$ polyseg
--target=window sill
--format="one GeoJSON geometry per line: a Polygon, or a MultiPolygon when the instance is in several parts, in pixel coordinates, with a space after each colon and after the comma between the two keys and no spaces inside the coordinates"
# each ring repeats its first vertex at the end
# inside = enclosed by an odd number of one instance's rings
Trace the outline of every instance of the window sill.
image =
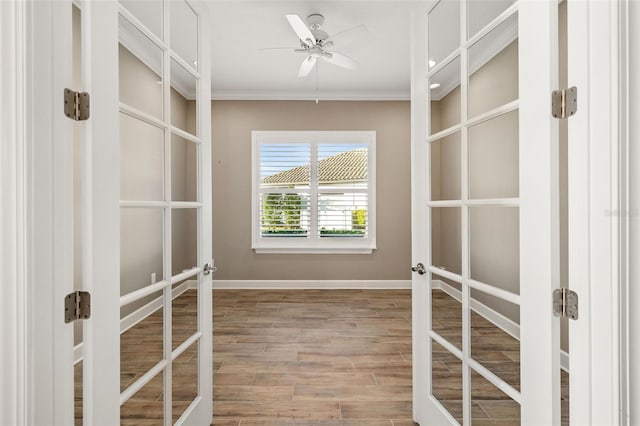
{"type": "Polygon", "coordinates": [[[254,247],[253,249],[256,254],[372,254],[375,248],[347,248],[343,247],[329,248],[286,248],[282,247],[262,248],[258,248],[254,247]]]}

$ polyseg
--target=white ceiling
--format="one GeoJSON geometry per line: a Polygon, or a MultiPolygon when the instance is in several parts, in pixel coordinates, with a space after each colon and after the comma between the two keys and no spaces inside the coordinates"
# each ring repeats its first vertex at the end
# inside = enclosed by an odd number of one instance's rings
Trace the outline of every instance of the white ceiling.
{"type": "Polygon", "coordinates": [[[285,18],[285,14],[297,14],[305,20],[309,14],[318,13],[326,17],[323,29],[331,35],[362,23],[369,29],[368,38],[347,46],[341,46],[337,43],[333,50],[351,57],[360,63],[360,69],[351,71],[320,61],[319,76],[319,99],[408,99],[410,95],[410,12],[414,2],[384,1],[365,2],[361,1],[211,1],[207,4],[211,12],[212,30],[212,95],[214,99],[315,99],[315,71],[303,79],[296,76],[305,54],[284,50],[259,50],[260,48],[298,46],[300,42],[285,18]]]}
{"type": "MultiPolygon", "coordinates": [[[[212,99],[273,99],[402,100],[410,98],[410,45],[411,12],[415,9],[425,13],[433,1],[304,1],[290,0],[277,2],[265,0],[251,1],[240,0],[230,1],[206,0],[211,19],[212,47],[212,99]],[[318,92],[316,92],[316,74],[313,70],[308,77],[298,78],[298,70],[306,54],[293,52],[293,48],[300,48],[300,42],[285,18],[285,14],[297,14],[304,19],[315,12],[326,17],[323,29],[331,35],[362,24],[368,28],[368,35],[356,43],[341,46],[339,39],[331,50],[350,56],[361,64],[358,70],[348,70],[322,61],[318,62],[318,92]],[[291,47],[291,50],[260,50],[272,47],[291,47]]],[[[432,99],[440,99],[460,84],[460,61],[451,54],[459,44],[459,2],[452,0],[440,3],[429,12],[429,59],[436,62],[429,83],[439,83],[438,87],[431,90],[432,99]]],[[[468,64],[470,75],[503,49],[517,37],[517,15],[513,14],[470,47],[468,64]]],[[[171,2],[171,44],[188,68],[195,66],[195,15],[184,2],[171,2]]],[[[120,42],[159,75],[161,75],[162,53],[156,45],[125,18],[120,17],[120,42]]],[[[473,33],[490,22],[512,4],[514,0],[476,0],[470,27],[473,33]]],[[[151,7],[154,2],[121,0],[131,14],[157,36],[160,32],[160,12],[151,7]]],[[[191,73],[172,59],[171,66],[171,85],[188,99],[194,99],[196,85],[191,73]]]]}

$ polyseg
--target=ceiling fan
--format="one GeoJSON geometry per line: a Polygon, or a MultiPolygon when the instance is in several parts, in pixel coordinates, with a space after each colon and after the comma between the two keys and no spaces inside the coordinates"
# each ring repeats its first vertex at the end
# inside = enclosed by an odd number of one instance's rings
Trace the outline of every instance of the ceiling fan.
{"type": "Polygon", "coordinates": [[[324,22],[324,16],[317,14],[308,15],[306,24],[298,15],[292,14],[288,14],[286,17],[290,25],[300,40],[300,47],[272,48],[261,49],[264,50],[271,50],[290,49],[296,52],[308,54],[301,64],[298,77],[307,77],[317,63],[318,59],[322,59],[329,63],[345,68],[353,70],[357,69],[360,65],[354,59],[336,52],[332,50],[335,44],[342,46],[349,44],[367,33],[367,28],[363,25],[356,26],[330,36],[327,32],[322,29],[324,22]]]}

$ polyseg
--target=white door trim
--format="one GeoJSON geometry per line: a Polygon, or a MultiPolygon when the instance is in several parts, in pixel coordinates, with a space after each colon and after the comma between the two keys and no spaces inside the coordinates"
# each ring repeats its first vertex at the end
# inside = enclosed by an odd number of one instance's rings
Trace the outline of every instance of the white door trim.
{"type": "Polygon", "coordinates": [[[2,143],[0,147],[0,274],[3,278],[3,283],[0,287],[0,337],[2,344],[0,351],[0,366],[2,379],[0,386],[0,424],[26,425],[28,416],[27,407],[27,360],[28,313],[26,309],[27,291],[26,262],[25,249],[27,242],[26,201],[26,144],[24,107],[25,99],[25,81],[23,71],[26,55],[24,42],[26,34],[24,24],[25,4],[18,2],[0,2],[0,54],[3,59],[0,65],[0,137],[2,143]]]}
{"type": "Polygon", "coordinates": [[[2,150],[0,155],[2,214],[0,225],[3,279],[1,304],[3,317],[2,388],[0,422],[4,424],[69,424],[73,422],[73,379],[71,366],[65,360],[72,361],[73,327],[64,323],[62,300],[65,294],[72,290],[71,235],[72,208],[70,194],[71,172],[69,151],[71,146],[71,123],[62,113],[62,89],[71,85],[70,63],[56,61],[71,52],[71,1],[45,2],[29,0],[24,2],[2,2],[0,7],[2,63],[0,85],[2,92],[2,150]],[[65,363],[69,368],[56,368],[65,363]]]}
{"type": "Polygon", "coordinates": [[[576,1],[568,3],[568,86],[578,86],[578,113],[569,120],[568,172],[569,216],[569,287],[578,293],[580,305],[579,320],[570,322],[570,360],[572,372],[570,376],[570,422],[577,424],[617,424],[621,421],[620,306],[621,260],[625,254],[621,248],[621,219],[620,152],[624,153],[620,129],[620,53],[619,22],[621,10],[621,2],[587,2],[576,1]]]}
{"type": "Polygon", "coordinates": [[[626,184],[628,214],[628,241],[626,246],[628,250],[623,258],[626,262],[626,290],[622,295],[628,295],[627,300],[623,297],[622,304],[626,305],[625,328],[623,353],[625,357],[623,364],[622,375],[627,381],[622,389],[623,393],[622,398],[625,403],[621,424],[640,424],[640,404],[632,403],[640,400],[640,364],[634,361],[640,359],[640,310],[636,309],[640,306],[640,264],[637,260],[640,256],[640,168],[636,165],[640,164],[640,94],[640,52],[638,48],[638,40],[640,40],[640,2],[624,0],[627,16],[625,32],[627,69],[621,92],[628,94],[623,105],[627,106],[625,125],[627,130],[626,139],[627,169],[622,181],[626,184]]]}

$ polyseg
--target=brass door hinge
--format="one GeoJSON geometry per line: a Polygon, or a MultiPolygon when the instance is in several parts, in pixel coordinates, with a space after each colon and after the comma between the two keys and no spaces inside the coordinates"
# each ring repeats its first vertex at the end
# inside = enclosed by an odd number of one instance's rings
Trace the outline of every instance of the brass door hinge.
{"type": "Polygon", "coordinates": [[[86,92],[78,92],[68,89],[64,89],[64,114],[69,118],[76,121],[82,121],[87,120],[90,116],[90,95],[86,92]]]}

